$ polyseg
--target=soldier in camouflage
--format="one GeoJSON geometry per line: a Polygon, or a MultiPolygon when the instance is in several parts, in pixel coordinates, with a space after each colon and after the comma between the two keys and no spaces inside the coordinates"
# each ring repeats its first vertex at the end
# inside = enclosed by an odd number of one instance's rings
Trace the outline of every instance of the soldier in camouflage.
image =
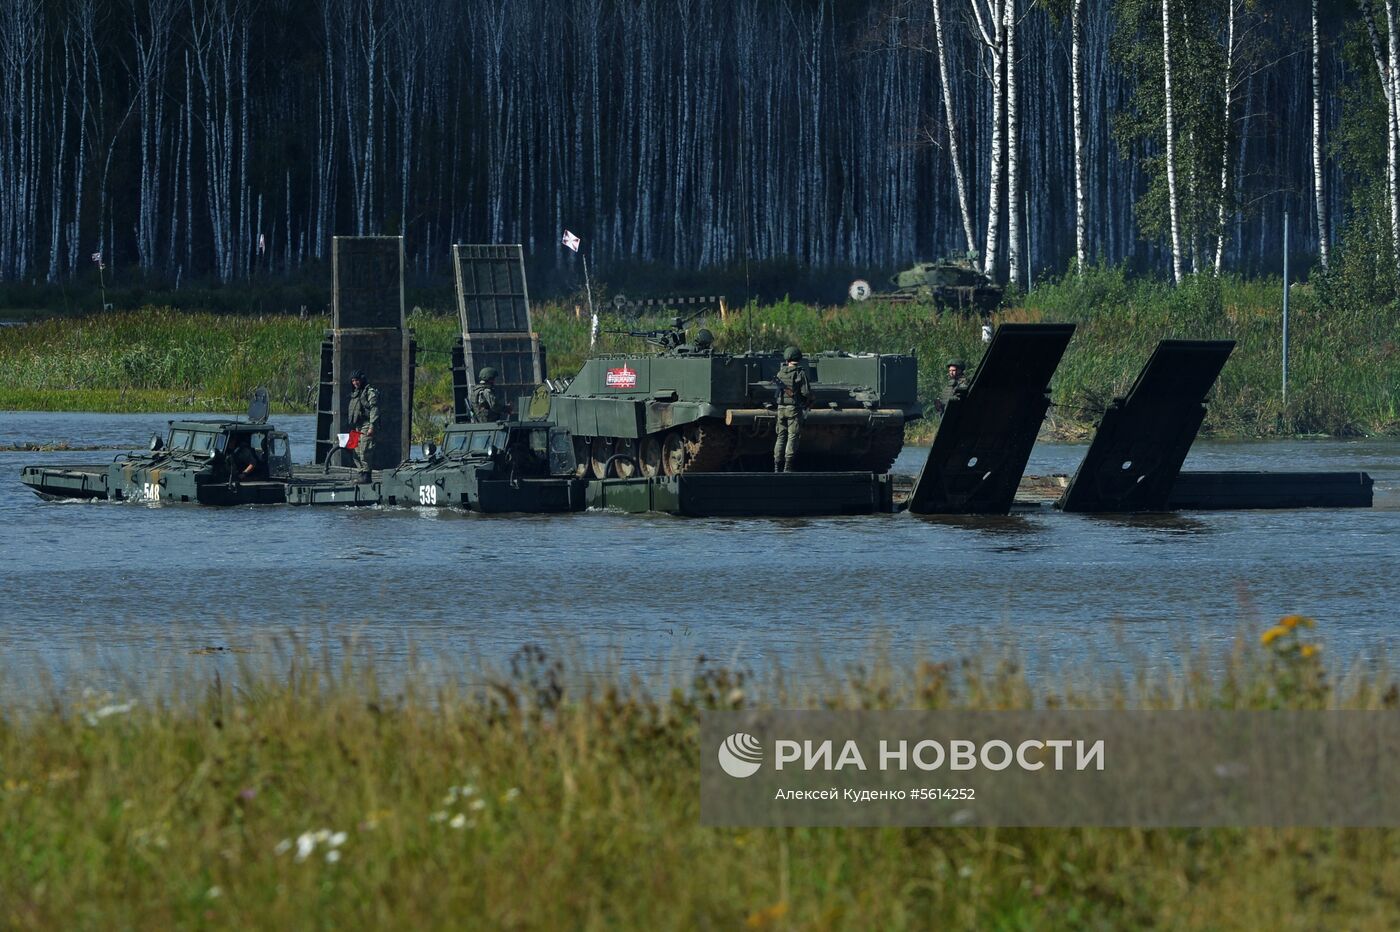
{"type": "Polygon", "coordinates": [[[777,398],[777,416],[773,457],[775,472],[793,471],[800,440],[802,420],[811,403],[812,391],[805,368],[801,366],[802,353],[796,346],[789,346],[784,353],[785,362],[775,378],[777,398]]]}
{"type": "Polygon", "coordinates": [[[960,359],[953,359],[948,362],[947,369],[947,383],[940,397],[935,403],[936,410],[942,414],[947,404],[955,394],[967,388],[969,383],[965,375],[965,362],[960,359]]]}
{"type": "Polygon", "coordinates": [[[358,370],[351,376],[351,392],[348,419],[349,430],[360,432],[360,438],[354,450],[356,465],[361,483],[369,483],[372,479],[374,432],[379,420],[378,393],[368,382],[364,372],[358,370]]]}
{"type": "Polygon", "coordinates": [[[470,398],[470,403],[474,420],[478,422],[500,421],[506,419],[511,409],[510,405],[502,401],[495,389],[495,381],[499,374],[494,367],[484,367],[479,371],[477,384],[473,387],[470,398]]]}

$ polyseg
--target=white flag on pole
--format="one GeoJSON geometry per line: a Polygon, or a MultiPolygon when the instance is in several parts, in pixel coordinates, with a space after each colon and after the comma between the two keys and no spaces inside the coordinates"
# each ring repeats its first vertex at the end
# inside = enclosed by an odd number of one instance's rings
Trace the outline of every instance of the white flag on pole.
{"type": "Polygon", "coordinates": [[[563,234],[561,242],[566,247],[577,253],[580,247],[581,241],[579,237],[566,229],[563,234]]]}
{"type": "Polygon", "coordinates": [[[265,251],[266,246],[265,241],[265,237],[263,233],[259,233],[257,243],[257,250],[259,255],[262,255],[265,251]]]}
{"type": "Polygon", "coordinates": [[[590,348],[594,348],[600,329],[600,324],[598,315],[595,310],[591,317],[590,340],[590,348]]]}

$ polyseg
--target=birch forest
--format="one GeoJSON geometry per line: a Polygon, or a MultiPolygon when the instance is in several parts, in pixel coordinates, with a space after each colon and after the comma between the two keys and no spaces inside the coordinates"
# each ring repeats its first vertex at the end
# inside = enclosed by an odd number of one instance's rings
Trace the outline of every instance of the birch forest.
{"type": "Polygon", "coordinates": [[[1214,270],[1249,274],[1278,268],[1285,210],[1293,219],[1293,251],[1313,264],[1351,246],[1399,267],[1400,10],[1394,0],[637,0],[3,0],[0,16],[0,279],[57,281],[92,274],[101,262],[172,282],[286,274],[327,257],[333,234],[403,234],[414,271],[443,276],[452,242],[519,242],[546,269],[573,259],[558,241],[565,227],[578,234],[599,270],[636,263],[693,269],[780,258],[814,268],[881,269],[972,249],[995,276],[1029,288],[1037,278],[1101,261],[1176,278],[1214,270]]]}

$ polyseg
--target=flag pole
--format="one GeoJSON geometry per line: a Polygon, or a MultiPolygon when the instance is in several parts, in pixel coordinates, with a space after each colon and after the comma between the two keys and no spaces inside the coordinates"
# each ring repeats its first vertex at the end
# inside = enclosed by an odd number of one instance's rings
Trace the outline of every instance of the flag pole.
{"type": "Polygon", "coordinates": [[[591,291],[591,285],[586,254],[580,251],[583,262],[587,298],[591,316],[596,316],[591,291]]]}

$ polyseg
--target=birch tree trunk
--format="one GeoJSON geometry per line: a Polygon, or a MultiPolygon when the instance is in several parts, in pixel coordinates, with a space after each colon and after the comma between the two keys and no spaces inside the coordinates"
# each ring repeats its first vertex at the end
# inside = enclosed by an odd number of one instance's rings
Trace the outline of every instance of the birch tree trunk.
{"type": "Polygon", "coordinates": [[[1082,274],[1087,262],[1086,233],[1086,195],[1083,111],[1083,73],[1081,63],[1083,36],[1082,12],[1084,0],[1071,0],[1071,60],[1074,175],[1076,215],[1075,220],[1075,252],[1076,274],[1082,274]]]}
{"type": "Polygon", "coordinates": [[[1322,99],[1320,57],[1320,41],[1318,29],[1318,0],[1311,1],[1312,63],[1312,161],[1319,254],[1321,265],[1325,270],[1329,263],[1327,209],[1323,167],[1321,103],[1322,99]]]}
{"type": "Polygon", "coordinates": [[[1182,251],[1175,155],[1175,125],[1173,103],[1173,78],[1171,56],[1171,35],[1170,0],[1161,0],[1163,36],[1163,52],[1165,107],[1166,165],[1168,185],[1171,238],[1172,266],[1174,284],[1180,284],[1182,280],[1182,251]]]}
{"type": "Polygon", "coordinates": [[[1386,0],[1389,60],[1388,74],[1389,80],[1389,131],[1388,148],[1391,179],[1392,257],[1400,273],[1400,178],[1396,176],[1400,169],[1397,165],[1397,147],[1400,143],[1400,17],[1397,13],[1396,0],[1386,0]]]}
{"type": "Polygon", "coordinates": [[[1003,71],[1002,67],[1004,46],[1004,9],[1001,0],[989,0],[989,15],[993,28],[987,28],[980,5],[981,0],[971,0],[972,9],[983,43],[989,51],[990,61],[989,76],[993,84],[992,125],[990,148],[988,190],[988,208],[984,273],[996,278],[999,242],[1003,165],[1003,134],[1002,130],[1004,101],[1003,71]]]}
{"type": "Polygon", "coordinates": [[[965,175],[960,151],[953,97],[953,88],[950,81],[941,10],[942,0],[930,0],[935,32],[936,53],[948,138],[949,156],[952,166],[965,241],[965,250],[975,249],[976,238],[974,233],[965,175]]]}
{"type": "Polygon", "coordinates": [[[1013,285],[1021,286],[1023,240],[1020,234],[1021,210],[1023,206],[1021,195],[1018,128],[1018,95],[1016,75],[1016,0],[1004,0],[1004,26],[1006,71],[1007,177],[1007,192],[1009,280],[1013,285]]]}
{"type": "MultiPolygon", "coordinates": [[[[1235,31],[1237,0],[1227,0],[1228,6],[1225,57],[1225,72],[1223,88],[1223,108],[1221,150],[1221,168],[1217,210],[1217,237],[1214,269],[1217,275],[1222,272],[1226,238],[1230,140],[1232,125],[1231,118],[1234,74],[1233,69],[1235,46],[1235,31]]],[[[1313,0],[1315,9],[1317,0],[1313,0]]]]}
{"type": "MultiPolygon", "coordinates": [[[[1396,87],[1394,79],[1393,57],[1381,44],[1370,0],[1363,0],[1361,7],[1378,72],[1386,105],[1387,117],[1387,199],[1390,216],[1392,243],[1392,257],[1400,266],[1400,187],[1397,183],[1397,143],[1397,126],[1396,87]]],[[[1394,21],[1387,10],[1389,21],[1394,21]]]]}

